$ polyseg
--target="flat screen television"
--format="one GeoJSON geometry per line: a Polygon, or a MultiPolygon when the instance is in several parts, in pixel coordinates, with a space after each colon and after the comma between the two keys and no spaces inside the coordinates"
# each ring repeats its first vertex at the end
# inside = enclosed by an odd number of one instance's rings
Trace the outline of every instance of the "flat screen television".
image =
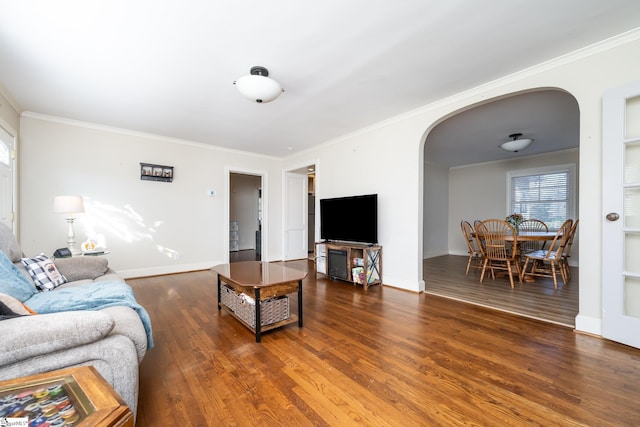
{"type": "Polygon", "coordinates": [[[355,196],[323,199],[320,200],[320,229],[321,239],[332,241],[354,242],[372,244],[378,243],[377,228],[377,194],[355,196]]]}

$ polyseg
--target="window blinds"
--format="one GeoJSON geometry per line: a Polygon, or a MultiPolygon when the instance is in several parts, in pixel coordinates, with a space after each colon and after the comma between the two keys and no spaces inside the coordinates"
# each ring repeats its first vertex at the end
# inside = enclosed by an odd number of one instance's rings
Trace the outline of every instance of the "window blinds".
{"type": "Polygon", "coordinates": [[[569,172],[569,170],[550,173],[518,176],[511,176],[511,213],[521,213],[525,219],[537,218],[545,222],[550,229],[558,229],[569,216],[570,197],[573,193],[569,172]]]}

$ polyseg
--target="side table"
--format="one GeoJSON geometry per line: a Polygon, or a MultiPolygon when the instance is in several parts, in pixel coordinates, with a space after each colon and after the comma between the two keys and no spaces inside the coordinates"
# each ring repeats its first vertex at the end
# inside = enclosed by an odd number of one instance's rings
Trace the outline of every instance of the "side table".
{"type": "Polygon", "coordinates": [[[134,416],[122,399],[92,366],[83,366],[44,373],[10,380],[0,381],[0,406],[3,412],[0,417],[15,418],[28,418],[30,423],[36,419],[51,426],[63,421],[74,426],[93,426],[108,427],[115,426],[134,427],[134,416]]]}

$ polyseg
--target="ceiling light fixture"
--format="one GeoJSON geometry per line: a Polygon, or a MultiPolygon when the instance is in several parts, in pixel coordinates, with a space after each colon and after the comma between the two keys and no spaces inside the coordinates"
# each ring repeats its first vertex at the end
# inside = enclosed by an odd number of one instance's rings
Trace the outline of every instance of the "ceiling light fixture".
{"type": "Polygon", "coordinates": [[[530,138],[519,139],[522,135],[522,133],[515,133],[508,136],[513,139],[500,145],[500,147],[504,150],[512,152],[517,152],[529,146],[534,140],[530,138]]]}
{"type": "Polygon", "coordinates": [[[265,67],[259,66],[255,66],[250,69],[250,75],[244,76],[235,81],[234,83],[241,94],[249,99],[258,103],[267,103],[273,101],[284,91],[278,82],[268,77],[269,73],[265,67]]]}

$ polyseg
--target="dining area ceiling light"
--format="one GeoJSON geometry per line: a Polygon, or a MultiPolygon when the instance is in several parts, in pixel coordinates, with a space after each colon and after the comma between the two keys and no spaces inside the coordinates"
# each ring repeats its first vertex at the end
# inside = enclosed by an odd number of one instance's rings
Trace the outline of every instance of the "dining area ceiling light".
{"type": "Polygon", "coordinates": [[[250,74],[239,78],[234,83],[241,94],[252,101],[259,103],[267,103],[272,101],[279,97],[284,91],[278,82],[268,77],[269,73],[265,67],[259,66],[255,66],[250,68],[250,74]]]}
{"type": "Polygon", "coordinates": [[[508,136],[513,139],[508,141],[501,144],[500,147],[504,150],[512,152],[517,152],[529,146],[534,140],[530,138],[519,139],[522,135],[522,133],[515,133],[508,136]]]}

